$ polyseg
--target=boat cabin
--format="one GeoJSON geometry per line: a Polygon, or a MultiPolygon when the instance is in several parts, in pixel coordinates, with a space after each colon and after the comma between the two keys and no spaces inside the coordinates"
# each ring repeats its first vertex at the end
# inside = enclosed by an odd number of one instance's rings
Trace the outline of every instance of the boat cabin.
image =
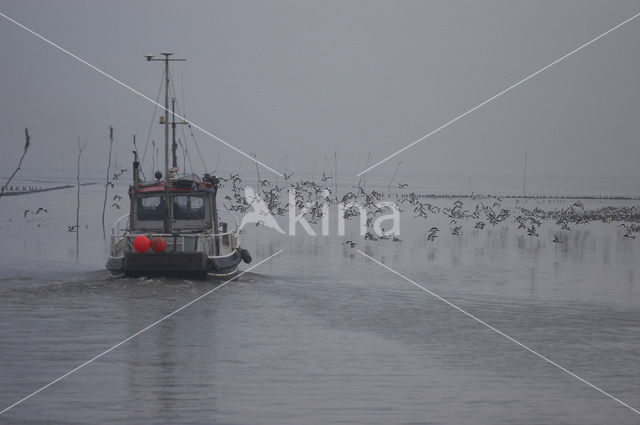
{"type": "Polygon", "coordinates": [[[198,175],[191,175],[171,180],[170,186],[165,189],[165,182],[161,181],[136,187],[132,185],[129,191],[131,209],[130,214],[130,224],[132,232],[175,233],[199,233],[218,228],[218,221],[215,196],[217,189],[215,181],[202,181],[198,175]],[[169,200],[168,205],[165,198],[169,200]]]}

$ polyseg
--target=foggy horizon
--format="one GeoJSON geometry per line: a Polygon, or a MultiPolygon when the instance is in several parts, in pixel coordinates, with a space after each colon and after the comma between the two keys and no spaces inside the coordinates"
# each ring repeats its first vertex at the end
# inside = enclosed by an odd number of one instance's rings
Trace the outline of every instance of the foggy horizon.
{"type": "MultiPolygon", "coordinates": [[[[176,9],[167,4],[141,2],[112,4],[73,2],[0,2],[1,11],[155,100],[162,73],[162,64],[145,62],[143,54],[170,51],[187,62],[171,64],[180,109],[188,119],[274,168],[287,155],[281,165],[296,173],[311,173],[315,160],[319,169],[337,148],[340,175],[363,171],[370,151],[373,164],[638,12],[630,0],[601,5],[601,1],[552,3],[518,2],[450,3],[446,2],[364,3],[312,3],[278,2],[247,4],[232,2],[190,2],[176,9]],[[180,31],[170,31],[172,21],[180,31]]],[[[524,152],[528,152],[528,176],[612,177],[640,177],[636,163],[640,153],[639,132],[640,88],[635,84],[640,67],[634,41],[640,37],[640,24],[631,22],[368,173],[388,176],[402,160],[401,173],[428,173],[452,175],[522,175],[524,152]]],[[[3,102],[0,110],[3,154],[0,160],[2,175],[14,168],[24,143],[24,126],[30,129],[33,146],[25,160],[24,173],[76,155],[77,138],[89,142],[84,162],[99,168],[106,158],[109,125],[115,128],[118,161],[130,165],[133,133],[142,152],[155,106],[2,18],[3,60],[0,67],[3,102]]],[[[253,162],[194,129],[208,169],[214,168],[218,153],[226,168],[255,173],[253,162]]],[[[195,172],[203,171],[188,131],[184,129],[195,172]]],[[[156,116],[150,138],[162,143],[163,133],[156,116]]]]}

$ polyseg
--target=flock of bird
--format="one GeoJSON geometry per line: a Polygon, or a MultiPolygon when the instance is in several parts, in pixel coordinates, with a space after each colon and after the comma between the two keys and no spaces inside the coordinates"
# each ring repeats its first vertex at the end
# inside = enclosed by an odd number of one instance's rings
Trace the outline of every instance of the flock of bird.
{"type": "Polygon", "coordinates": [[[120,202],[122,200],[122,196],[117,194],[115,194],[112,199],[113,203],[111,205],[112,208],[116,208],[118,211],[121,207],[121,205],[117,202],[120,202]]]}
{"type": "MultiPolygon", "coordinates": [[[[380,234],[373,233],[373,224],[378,217],[389,211],[376,205],[380,201],[394,202],[401,212],[410,213],[417,218],[426,220],[440,215],[449,218],[448,229],[431,226],[423,232],[426,242],[434,242],[444,230],[457,237],[463,235],[465,230],[482,231],[487,226],[513,224],[516,229],[532,237],[539,237],[539,230],[545,222],[554,222],[561,231],[571,231],[576,226],[596,221],[608,223],[617,222],[624,238],[635,239],[640,230],[640,206],[609,206],[588,210],[579,199],[565,208],[545,210],[537,206],[532,210],[518,205],[508,207],[503,204],[503,199],[497,196],[473,197],[475,204],[472,209],[466,209],[463,200],[455,199],[450,206],[439,206],[426,201],[425,195],[413,193],[384,193],[374,190],[367,191],[361,185],[337,197],[329,182],[333,177],[324,173],[319,181],[311,180],[291,181],[292,174],[285,174],[283,183],[258,179],[259,186],[255,194],[261,198],[273,216],[283,216],[289,213],[289,189],[294,188],[296,214],[302,214],[309,223],[315,224],[321,220],[327,205],[341,204],[345,206],[343,213],[346,220],[359,217],[363,210],[366,214],[366,232],[363,239],[373,241],[387,240],[402,242],[399,236],[384,231],[380,234]]],[[[227,187],[221,203],[226,210],[243,214],[251,209],[251,203],[247,201],[242,178],[237,174],[231,174],[227,177],[218,177],[220,188],[227,187]]],[[[41,220],[36,217],[47,212],[46,208],[24,211],[24,219],[28,222],[34,222],[40,226],[41,220]]],[[[112,208],[121,209],[122,195],[116,194],[112,197],[112,208]]],[[[561,233],[554,232],[553,243],[563,243],[565,239],[561,233]]],[[[354,249],[357,242],[349,240],[342,243],[354,249]]],[[[114,173],[113,180],[117,180],[127,169],[114,173]]],[[[400,183],[397,188],[403,191],[407,188],[407,184],[400,183]]],[[[68,231],[77,232],[76,226],[69,226],[68,231]]]]}
{"type": "MultiPolygon", "coordinates": [[[[367,231],[363,239],[373,241],[389,239],[396,242],[402,242],[398,235],[388,234],[377,235],[371,230],[375,219],[388,211],[375,205],[378,201],[393,201],[401,212],[411,212],[414,217],[425,219],[439,215],[443,215],[449,218],[448,232],[454,236],[462,236],[466,228],[470,227],[475,231],[482,231],[486,226],[507,225],[514,225],[516,229],[531,237],[539,237],[539,231],[545,222],[555,223],[561,231],[571,231],[576,226],[595,221],[608,222],[621,222],[619,227],[624,230],[624,237],[634,239],[640,228],[640,215],[640,206],[609,206],[591,210],[586,209],[582,201],[578,200],[561,209],[544,210],[538,206],[532,209],[517,205],[513,206],[504,205],[502,198],[497,196],[476,196],[472,198],[475,203],[474,208],[466,209],[463,200],[455,198],[451,206],[440,206],[424,201],[424,195],[413,193],[383,193],[375,190],[367,191],[362,187],[354,187],[352,191],[336,196],[327,181],[333,178],[323,173],[320,181],[306,180],[294,182],[290,181],[291,175],[286,175],[283,185],[260,179],[258,195],[263,199],[271,214],[282,216],[289,212],[288,188],[294,188],[296,213],[304,212],[304,218],[310,223],[316,223],[323,217],[323,205],[343,204],[352,206],[344,209],[344,219],[359,217],[360,211],[357,204],[365,207],[367,231]]],[[[251,206],[244,195],[242,179],[236,174],[232,174],[227,178],[219,177],[221,188],[228,184],[230,191],[224,197],[224,206],[227,210],[242,213],[247,212],[251,206]]],[[[427,242],[434,242],[442,230],[436,226],[431,226],[423,233],[427,242]]],[[[556,243],[564,243],[565,239],[560,232],[555,232],[552,241],[556,243]]],[[[358,243],[348,239],[342,244],[355,248],[358,243]]],[[[407,188],[407,184],[399,184],[398,188],[402,190],[407,188]]]]}
{"type": "Polygon", "coordinates": [[[122,169],[118,172],[114,172],[112,178],[114,180],[119,180],[120,176],[121,176],[129,170],[127,169],[122,169]]]}
{"type": "Polygon", "coordinates": [[[48,225],[48,221],[46,218],[46,213],[48,212],[47,208],[41,207],[33,210],[29,209],[24,210],[23,214],[24,220],[28,223],[37,225],[38,228],[44,225],[48,225]]]}

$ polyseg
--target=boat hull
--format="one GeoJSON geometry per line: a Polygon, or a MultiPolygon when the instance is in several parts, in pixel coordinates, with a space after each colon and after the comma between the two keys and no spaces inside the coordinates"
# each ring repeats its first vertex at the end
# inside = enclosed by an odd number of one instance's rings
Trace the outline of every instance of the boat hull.
{"type": "Polygon", "coordinates": [[[200,278],[230,278],[238,273],[238,266],[242,259],[242,250],[238,248],[228,255],[211,257],[201,252],[178,252],[156,253],[151,252],[145,253],[130,252],[121,257],[109,257],[106,266],[114,276],[140,277],[162,276],[200,278]]]}

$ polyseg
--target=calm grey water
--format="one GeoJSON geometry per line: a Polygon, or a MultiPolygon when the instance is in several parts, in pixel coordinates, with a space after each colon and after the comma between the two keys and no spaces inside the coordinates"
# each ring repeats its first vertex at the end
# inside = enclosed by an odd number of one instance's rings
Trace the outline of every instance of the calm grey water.
{"type": "MultiPolygon", "coordinates": [[[[244,245],[252,252],[255,263],[282,248],[281,254],[0,416],[0,424],[70,423],[293,424],[303,423],[352,424],[565,424],[639,423],[640,416],[341,244],[356,235],[351,227],[347,236],[320,238],[282,236],[264,228],[247,229],[244,245]]],[[[616,223],[591,223],[563,233],[567,243],[555,244],[551,241],[557,225],[544,224],[538,238],[528,236],[510,223],[478,231],[466,222],[463,236],[449,235],[446,216],[419,220],[403,216],[401,231],[403,242],[359,242],[358,248],[634,407],[640,409],[640,239],[624,238],[616,223]],[[435,242],[427,243],[423,232],[434,224],[444,230],[435,242]]],[[[75,222],[75,190],[0,199],[0,410],[216,286],[214,282],[167,279],[110,279],[103,267],[105,252],[100,221],[102,194],[99,185],[82,188],[80,252],[76,262],[75,235],[66,229],[75,222]],[[24,220],[23,210],[47,206],[45,216],[24,220]]],[[[567,202],[526,201],[523,207],[563,208],[567,202]]],[[[122,212],[111,208],[107,215],[107,226],[122,212]]],[[[584,205],[592,209],[607,203],[592,200],[584,205]]],[[[635,202],[611,201],[616,205],[631,205],[635,202]]],[[[111,193],[124,193],[124,184],[111,193]]]]}

